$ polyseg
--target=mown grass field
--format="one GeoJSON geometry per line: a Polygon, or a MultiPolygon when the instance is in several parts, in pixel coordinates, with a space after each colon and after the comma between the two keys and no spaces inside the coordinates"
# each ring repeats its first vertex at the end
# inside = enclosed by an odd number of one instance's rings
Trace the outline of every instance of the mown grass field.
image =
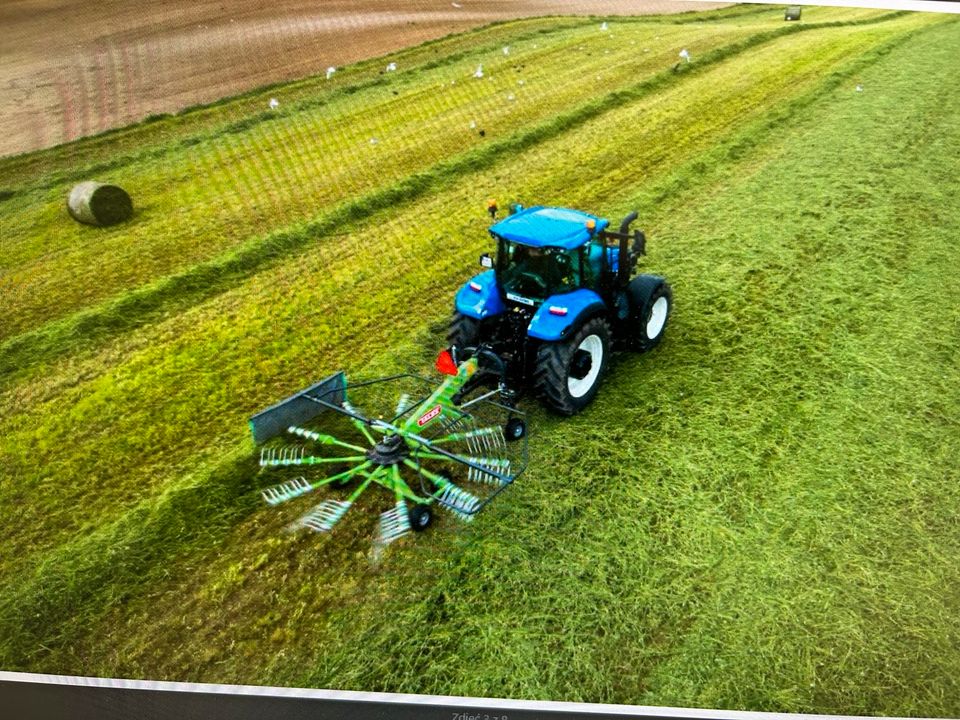
{"type": "Polygon", "coordinates": [[[960,26],[948,16],[805,7],[802,24],[783,24],[782,9],[745,6],[712,13],[631,19],[549,18],[499,24],[344,69],[332,78],[303,80],[43,152],[0,161],[0,298],[0,480],[0,667],[11,670],[446,694],[819,712],[950,716],[960,714],[960,489],[960,319],[958,167],[960,100],[953,77],[960,26]],[[647,267],[670,278],[677,301],[667,340],[651,355],[618,357],[594,406],[575,418],[559,421],[532,406],[531,465],[518,484],[466,529],[449,521],[369,562],[376,502],[355,509],[330,537],[286,534],[282,526],[313,497],[283,512],[261,506],[248,415],[340,367],[356,377],[428,365],[441,343],[453,295],[488,246],[485,199],[580,207],[616,219],[636,208],[649,238],[647,267]],[[62,206],[71,183],[91,175],[126,186],[138,207],[133,222],[107,231],[75,225],[62,206]],[[685,46],[694,61],[672,69],[685,46]]]}

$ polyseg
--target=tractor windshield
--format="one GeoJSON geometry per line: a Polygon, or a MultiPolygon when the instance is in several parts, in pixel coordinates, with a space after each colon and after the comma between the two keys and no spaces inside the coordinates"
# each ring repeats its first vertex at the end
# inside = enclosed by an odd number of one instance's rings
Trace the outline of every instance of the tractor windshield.
{"type": "Polygon", "coordinates": [[[551,295],[572,290],[580,286],[581,249],[567,250],[557,247],[535,247],[503,240],[500,247],[499,268],[499,282],[505,291],[533,299],[543,300],[551,295]]]}

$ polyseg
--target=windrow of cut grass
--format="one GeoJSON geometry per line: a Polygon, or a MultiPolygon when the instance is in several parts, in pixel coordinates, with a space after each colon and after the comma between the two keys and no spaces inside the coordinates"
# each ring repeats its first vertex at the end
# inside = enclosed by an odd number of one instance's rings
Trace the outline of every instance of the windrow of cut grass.
{"type": "MultiPolygon", "coordinates": [[[[20,506],[23,523],[7,545],[16,551],[5,564],[5,574],[26,575],[35,555],[66,541],[79,530],[104,527],[153,493],[171,491],[189,468],[215,467],[218,454],[229,454],[242,442],[243,418],[255,408],[316,377],[319,367],[345,366],[354,371],[381,350],[421,327],[423,317],[433,316],[438,298],[449,298],[463,268],[484,243],[482,220],[475,211],[488,187],[502,187],[514,197],[537,197],[589,207],[605,203],[643,182],[655,183],[679,163],[692,160],[735,130],[731,119],[760,121],[793,93],[817,89],[831,70],[843,69],[876,43],[900,37],[935,20],[919,17],[863,28],[839,28],[786,37],[756,51],[748,63],[727,63],[690,77],[661,96],[639,99],[593,119],[577,132],[606,141],[592,145],[597,157],[575,152],[583,138],[562,135],[469,180],[470,190],[454,189],[406,210],[388,222],[372,221],[335,246],[320,244],[291,265],[254,276],[238,289],[143,332],[137,351],[109,349],[104,356],[116,365],[105,373],[93,363],[84,368],[65,367],[66,386],[49,393],[39,382],[4,397],[33,408],[11,419],[12,433],[3,446],[5,466],[24,479],[3,498],[20,506]],[[592,182],[583,182],[583,167],[602,167],[608,143],[621,148],[621,163],[628,158],[639,174],[599,173],[592,182]],[[723,98],[723,88],[748,72],[758,87],[738,87],[733,98],[723,98]],[[455,249],[443,240],[450,237],[476,238],[455,249]],[[367,241],[372,227],[382,228],[378,244],[367,241]],[[424,215],[438,220],[427,226],[414,220],[424,215]],[[46,469],[38,472],[37,459],[43,457],[46,469]]],[[[56,569],[75,549],[68,545],[30,581],[4,597],[4,617],[18,625],[18,653],[51,628],[24,616],[24,599],[44,598],[54,617],[63,610],[56,569]]]]}
{"type": "MultiPolygon", "coordinates": [[[[123,166],[174,151],[183,144],[195,145],[204,140],[206,132],[222,132],[257,115],[261,121],[269,117],[261,114],[269,98],[283,95],[283,107],[304,102],[321,103],[340,94],[353,94],[386,82],[382,71],[389,61],[398,62],[398,74],[456,62],[485,45],[489,50],[498,50],[505,40],[514,41],[553,33],[589,22],[597,25],[603,20],[619,23],[638,20],[645,23],[678,24],[730,21],[743,22],[773,16],[770,8],[742,5],[707,12],[694,10],[667,16],[592,18],[558,16],[499,21],[468,31],[451,35],[350,65],[328,79],[324,72],[296,81],[278,82],[209,103],[188,107],[176,113],[154,115],[139,123],[71,141],[54,147],[1,159],[5,188],[15,194],[37,188],[46,188],[83,179],[92,173],[111,171],[123,166]]],[[[846,9],[837,17],[837,9],[815,8],[814,21],[824,9],[832,18],[855,19],[862,10],[846,9]]]]}
{"type": "MultiPolygon", "coordinates": [[[[328,213],[295,228],[247,241],[225,256],[195,265],[180,274],[169,276],[131,292],[8,340],[0,348],[0,374],[15,373],[41,363],[70,348],[75,349],[136,325],[158,314],[192,304],[293,251],[298,251],[317,237],[336,231],[346,222],[359,220],[382,208],[409,201],[462,175],[580,124],[622,102],[629,101],[676,81],[677,72],[662,71],[633,84],[632,62],[625,61],[606,72],[618,88],[540,123],[480,146],[403,179],[332,207],[328,213]]],[[[141,249],[134,258],[132,248],[150,249],[151,241],[129,245],[122,233],[113,238],[112,262],[95,266],[88,258],[83,262],[95,277],[79,276],[73,269],[79,258],[51,259],[61,265],[61,272],[37,273],[38,286],[53,283],[57,289],[35,295],[43,305],[69,313],[71,287],[86,297],[93,282],[107,288],[120,277],[132,274],[140,281],[151,274],[149,256],[141,249]]],[[[800,31],[814,26],[790,26],[748,35],[746,39],[707,50],[719,41],[715,37],[684,43],[697,52],[705,50],[697,64],[681,68],[686,72],[698,73],[723,59],[784,34],[800,31]]],[[[274,221],[289,222],[291,215],[283,210],[296,206],[293,197],[313,199],[302,191],[311,172],[304,165],[296,172],[283,171],[288,183],[273,182],[278,176],[269,177],[267,184],[284,191],[289,202],[273,197],[274,221]]],[[[152,234],[166,239],[154,243],[160,265],[169,261],[168,252],[178,248],[186,256],[215,250],[197,250],[197,236],[205,234],[200,226],[188,223],[188,231],[152,234]]],[[[233,185],[255,183],[253,168],[263,164],[250,158],[240,174],[228,171],[235,166],[226,162],[223,177],[229,177],[233,185]]],[[[244,234],[224,219],[236,213],[251,215],[239,206],[225,209],[212,221],[227,225],[240,236],[244,234]]],[[[204,215],[203,209],[230,195],[217,192],[208,203],[198,203],[196,214],[204,215]]],[[[219,190],[212,174],[206,174],[205,193],[219,190]]],[[[176,213],[163,222],[178,224],[185,219],[176,213]]],[[[265,211],[259,211],[248,223],[262,221],[265,211]]],[[[345,143],[347,157],[357,147],[350,141],[345,143]]],[[[407,160],[414,165],[423,160],[410,153],[407,160]]],[[[22,268],[19,274],[38,271],[34,265],[22,268]]],[[[22,299],[25,314],[31,312],[29,299],[22,299]]],[[[246,144],[248,156],[258,146],[246,144]]],[[[378,175],[369,179],[374,184],[384,179],[378,175]]],[[[670,42],[656,36],[648,42],[670,42]]],[[[403,138],[396,138],[396,146],[404,146],[403,138]]],[[[868,21],[891,17],[873,15],[868,21]]],[[[318,208],[303,206],[304,214],[318,208]]],[[[569,42],[557,41],[569,50],[569,42]]],[[[74,232],[94,232],[72,228],[74,232]]],[[[540,105],[554,107],[544,100],[540,105]]],[[[93,250],[76,251],[82,255],[93,250]]]]}
{"type": "Polygon", "coordinates": [[[525,124],[563,110],[590,85],[597,94],[674,64],[677,50],[693,38],[695,54],[770,23],[768,15],[765,24],[700,26],[623,23],[619,34],[601,33],[595,23],[565,31],[537,52],[543,32],[524,32],[513,39],[511,57],[502,57],[500,44],[458,53],[458,62],[429,63],[395,75],[379,75],[371,88],[347,95],[336,91],[291,103],[290,109],[257,112],[205,135],[185,138],[178,152],[167,152],[175,144],[167,140],[164,157],[145,159],[118,170],[112,179],[146,200],[137,224],[103,231],[66,222],[62,203],[63,184],[7,208],[13,224],[0,259],[8,271],[6,283],[18,290],[18,303],[6,320],[5,337],[26,330],[139,284],[214,256],[265,227],[286,226],[340,200],[387,185],[408,174],[485,141],[468,127],[472,121],[495,138],[525,124]],[[469,75],[478,61],[488,60],[486,82],[472,82],[469,75]],[[581,54],[575,63],[560,62],[573,50],[581,54]],[[602,67],[605,81],[593,79],[602,67]]]}

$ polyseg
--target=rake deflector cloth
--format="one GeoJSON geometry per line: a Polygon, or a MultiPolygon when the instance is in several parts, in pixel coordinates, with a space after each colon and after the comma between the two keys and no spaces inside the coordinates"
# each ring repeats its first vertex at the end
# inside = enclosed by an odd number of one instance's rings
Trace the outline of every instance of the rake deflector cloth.
{"type": "Polygon", "coordinates": [[[483,397],[457,405],[454,399],[479,368],[474,357],[458,365],[455,375],[448,376],[436,389],[429,380],[413,375],[399,375],[350,385],[340,372],[251,417],[250,424],[255,441],[261,445],[260,464],[263,471],[296,475],[262,490],[264,501],[274,506],[330,486],[354,486],[338,499],[326,498],[303,515],[295,525],[319,532],[330,532],[370,485],[379,485],[393,494],[393,505],[380,514],[377,544],[386,545],[414,530],[422,530],[431,522],[431,508],[441,507],[459,519],[469,521],[522,472],[526,463],[526,441],[507,443],[503,430],[506,420],[522,413],[483,397]]]}

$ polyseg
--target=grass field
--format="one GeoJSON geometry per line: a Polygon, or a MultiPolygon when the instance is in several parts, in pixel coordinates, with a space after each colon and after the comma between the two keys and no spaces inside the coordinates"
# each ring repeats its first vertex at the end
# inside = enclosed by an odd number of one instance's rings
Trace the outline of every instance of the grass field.
{"type": "Polygon", "coordinates": [[[0,327],[0,517],[0,667],[11,670],[446,694],[817,712],[952,716],[960,713],[960,489],[960,299],[956,157],[960,157],[960,96],[952,79],[960,26],[947,16],[805,7],[802,23],[783,24],[782,9],[745,6],[710,13],[633,19],[554,18],[502,23],[286,86],[276,87],[43,152],[1,160],[0,327]],[[330,537],[282,533],[286,521],[316,498],[282,512],[260,506],[254,449],[245,425],[249,414],[341,367],[352,377],[426,366],[440,346],[453,295],[487,249],[485,198],[574,206],[616,219],[636,208],[649,238],[647,267],[670,278],[677,302],[666,342],[647,356],[618,356],[596,402],[582,415],[559,421],[532,406],[531,466],[518,483],[466,529],[452,521],[395,545],[378,566],[368,559],[376,502],[352,512],[330,537]],[[129,188],[137,209],[133,222],[107,231],[76,225],[64,213],[64,196],[73,182],[93,175],[129,188]],[[693,61],[672,69],[685,46],[693,61]]]}

